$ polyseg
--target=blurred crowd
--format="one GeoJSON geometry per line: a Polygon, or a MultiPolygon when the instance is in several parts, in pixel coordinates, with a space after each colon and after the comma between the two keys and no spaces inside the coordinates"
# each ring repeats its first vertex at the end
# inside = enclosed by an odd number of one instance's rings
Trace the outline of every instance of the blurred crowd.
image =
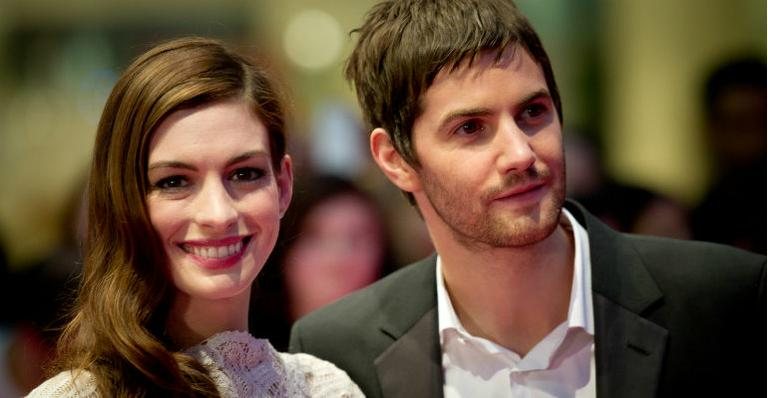
{"type": "MultiPolygon", "coordinates": [[[[277,246],[257,280],[252,293],[250,328],[254,336],[268,338],[279,351],[286,351],[290,327],[297,318],[375,281],[396,268],[429,253],[431,249],[427,234],[417,215],[391,187],[383,188],[382,176],[373,176],[359,157],[349,160],[361,164],[359,172],[345,175],[339,170],[348,170],[348,164],[325,164],[305,144],[293,144],[297,167],[294,200],[283,220],[277,246]]],[[[675,199],[642,187],[625,184],[610,178],[602,163],[603,156],[598,145],[577,131],[567,132],[565,139],[569,196],[579,201],[609,224],[621,231],[718,242],[766,254],[766,66],[762,59],[741,59],[730,62],[714,70],[704,85],[702,106],[705,111],[704,134],[716,165],[716,177],[700,202],[694,206],[687,206],[675,199]]],[[[43,380],[45,366],[52,356],[58,327],[65,317],[72,291],[76,288],[83,217],[81,186],[75,189],[64,221],[61,246],[39,261],[10,269],[0,244],[0,292],[3,303],[0,320],[0,397],[23,395],[43,380]]],[[[344,147],[350,143],[332,131],[342,151],[358,150],[365,154],[364,142],[357,149],[344,147]]],[[[360,138],[365,136],[357,121],[351,121],[347,124],[360,138]]],[[[339,161],[332,155],[324,156],[332,161],[339,161]]],[[[340,124],[329,123],[331,131],[340,124]]],[[[334,117],[355,118],[349,114],[334,117]]]]}
{"type": "Polygon", "coordinates": [[[702,107],[704,111],[703,134],[714,164],[714,178],[704,196],[695,206],[689,207],[672,198],[643,187],[621,183],[610,178],[602,163],[597,145],[575,132],[566,135],[565,144],[569,197],[578,200],[587,208],[617,230],[643,234],[718,242],[765,254],[766,250],[766,140],[766,66],[764,60],[753,58],[742,58],[724,63],[711,72],[702,89],[702,107]]]}

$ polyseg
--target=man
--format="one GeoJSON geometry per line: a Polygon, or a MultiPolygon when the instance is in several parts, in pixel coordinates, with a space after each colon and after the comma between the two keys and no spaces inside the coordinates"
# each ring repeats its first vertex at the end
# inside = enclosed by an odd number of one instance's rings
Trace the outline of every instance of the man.
{"type": "Polygon", "coordinates": [[[292,330],[291,349],[325,358],[347,371],[369,397],[495,397],[500,396],[567,397],[690,396],[765,390],[765,257],[722,246],[619,234],[599,222],[582,207],[565,199],[560,101],[550,63],[535,32],[513,4],[502,0],[405,0],[380,3],[368,15],[345,71],[354,84],[364,113],[372,128],[370,146],[374,159],[385,175],[411,199],[426,223],[438,254],[402,269],[370,287],[300,320],[292,330]]]}

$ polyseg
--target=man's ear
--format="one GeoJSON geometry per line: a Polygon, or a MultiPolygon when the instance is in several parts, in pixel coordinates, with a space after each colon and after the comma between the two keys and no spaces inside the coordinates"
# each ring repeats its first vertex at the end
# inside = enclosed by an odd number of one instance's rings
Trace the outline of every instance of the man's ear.
{"type": "Polygon", "coordinates": [[[280,169],[277,174],[276,177],[279,199],[279,212],[281,219],[289,207],[292,198],[293,188],[293,182],[292,161],[290,155],[284,155],[284,156],[280,164],[280,169]]]}
{"type": "Polygon", "coordinates": [[[386,131],[382,128],[375,128],[370,135],[370,149],[374,160],[382,171],[393,184],[397,186],[400,190],[412,193],[420,189],[420,181],[417,173],[411,165],[396,151],[395,147],[386,131]]]}

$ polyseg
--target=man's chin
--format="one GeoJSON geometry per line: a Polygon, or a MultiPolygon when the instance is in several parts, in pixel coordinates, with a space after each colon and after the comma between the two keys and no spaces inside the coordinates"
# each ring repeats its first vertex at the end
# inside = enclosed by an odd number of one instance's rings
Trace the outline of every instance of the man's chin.
{"type": "Polygon", "coordinates": [[[552,206],[551,207],[539,210],[534,214],[521,215],[512,220],[500,220],[496,223],[495,231],[489,234],[489,241],[493,241],[500,247],[523,247],[533,245],[547,239],[555,230],[559,224],[560,214],[560,207],[552,206]]]}

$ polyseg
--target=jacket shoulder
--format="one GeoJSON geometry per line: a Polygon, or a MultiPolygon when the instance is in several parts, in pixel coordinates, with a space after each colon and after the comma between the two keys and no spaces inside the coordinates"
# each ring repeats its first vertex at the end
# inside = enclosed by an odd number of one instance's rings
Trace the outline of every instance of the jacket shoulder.
{"type": "Polygon", "coordinates": [[[429,302],[429,293],[424,292],[425,287],[434,286],[434,272],[435,256],[430,257],[404,267],[368,286],[344,297],[303,317],[295,323],[294,328],[322,328],[330,326],[337,330],[346,326],[357,329],[362,325],[372,322],[383,316],[388,308],[395,308],[401,305],[413,306],[425,301],[429,302]]]}
{"type": "Polygon", "coordinates": [[[698,322],[713,323],[707,327],[716,328],[718,321],[735,325],[750,319],[759,313],[765,314],[766,274],[766,257],[729,246],[706,242],[676,240],[645,236],[625,235],[640,258],[644,266],[664,296],[664,305],[653,312],[658,316],[657,320],[664,324],[688,323],[693,325],[698,322]],[[708,314],[703,321],[695,314],[708,314]]]}
{"type": "Polygon", "coordinates": [[[396,338],[386,330],[407,330],[425,313],[435,306],[435,256],[426,259],[400,269],[368,287],[347,296],[298,320],[291,329],[290,351],[308,353],[331,362],[346,372],[367,396],[376,397],[382,395],[374,365],[378,357],[392,344],[396,338]]]}
{"type": "Polygon", "coordinates": [[[692,278],[708,278],[716,280],[720,285],[724,282],[723,278],[744,279],[752,279],[756,281],[765,271],[766,257],[761,255],[733,247],[709,242],[680,240],[640,235],[623,234],[643,259],[644,264],[655,275],[671,274],[672,277],[681,277],[683,281],[692,278]]]}

